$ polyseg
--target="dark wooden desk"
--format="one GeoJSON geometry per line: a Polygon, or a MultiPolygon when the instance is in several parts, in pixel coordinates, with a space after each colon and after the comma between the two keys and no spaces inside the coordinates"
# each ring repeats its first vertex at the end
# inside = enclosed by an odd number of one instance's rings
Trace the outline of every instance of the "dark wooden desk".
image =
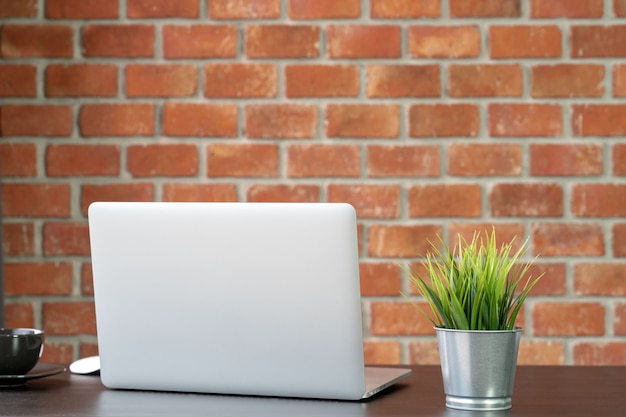
{"type": "Polygon", "coordinates": [[[505,416],[543,416],[626,417],[626,367],[518,367],[512,411],[483,413],[452,410],[445,407],[440,370],[437,366],[413,367],[413,375],[389,390],[368,401],[354,403],[349,402],[194,394],[118,391],[104,389],[98,377],[71,375],[67,372],[61,375],[30,381],[22,388],[0,390],[0,416],[177,416],[218,416],[222,417],[249,416],[309,416],[313,417],[336,416],[466,416],[481,415],[490,417],[505,416]]]}

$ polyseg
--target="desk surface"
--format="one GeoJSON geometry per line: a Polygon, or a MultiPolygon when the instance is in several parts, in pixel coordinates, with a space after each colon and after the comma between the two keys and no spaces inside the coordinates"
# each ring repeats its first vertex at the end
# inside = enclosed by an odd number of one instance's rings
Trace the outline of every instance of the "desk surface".
{"type": "Polygon", "coordinates": [[[242,416],[295,416],[372,416],[466,416],[478,415],[491,417],[504,416],[573,416],[616,417],[626,415],[626,367],[519,366],[517,370],[512,410],[484,413],[452,410],[445,407],[440,368],[436,366],[413,366],[413,375],[368,401],[354,402],[213,395],[109,390],[102,386],[99,377],[71,375],[67,372],[55,376],[30,381],[22,388],[0,389],[0,415],[23,416],[209,416],[231,417],[242,416]]]}

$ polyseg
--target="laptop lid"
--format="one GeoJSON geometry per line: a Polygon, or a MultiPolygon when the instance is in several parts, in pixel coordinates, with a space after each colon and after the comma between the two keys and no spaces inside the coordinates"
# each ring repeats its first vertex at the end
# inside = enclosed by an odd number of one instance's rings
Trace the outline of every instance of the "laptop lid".
{"type": "Polygon", "coordinates": [[[365,391],[356,217],[353,207],[347,204],[314,203],[125,203],[97,202],[89,207],[89,219],[97,326],[102,381],[108,387],[117,388],[344,399],[360,399],[365,391]]]}

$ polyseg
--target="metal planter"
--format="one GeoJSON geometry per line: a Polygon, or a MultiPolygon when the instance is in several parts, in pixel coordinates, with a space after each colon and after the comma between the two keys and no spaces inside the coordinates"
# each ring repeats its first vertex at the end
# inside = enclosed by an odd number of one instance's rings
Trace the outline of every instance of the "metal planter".
{"type": "Polygon", "coordinates": [[[511,408],[511,403],[520,338],[522,329],[490,331],[472,330],[468,331],[440,328],[436,328],[441,361],[441,367],[446,398],[446,407],[465,410],[505,410],[511,408]]]}

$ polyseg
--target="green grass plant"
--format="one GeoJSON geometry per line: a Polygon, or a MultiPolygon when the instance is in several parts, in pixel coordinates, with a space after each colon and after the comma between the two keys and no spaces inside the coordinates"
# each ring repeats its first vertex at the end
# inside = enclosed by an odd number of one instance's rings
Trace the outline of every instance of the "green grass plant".
{"type": "Polygon", "coordinates": [[[463,330],[513,330],[519,312],[530,291],[541,277],[531,278],[528,274],[531,265],[537,258],[527,261],[522,260],[526,254],[528,240],[524,241],[519,250],[513,251],[514,240],[498,246],[494,229],[490,234],[485,232],[484,237],[476,232],[469,243],[459,234],[458,244],[451,248],[439,237],[442,249],[430,241],[432,250],[427,253],[425,263],[428,279],[422,277],[410,266],[404,268],[408,275],[430,307],[432,314],[428,314],[416,303],[403,294],[416,307],[421,310],[436,327],[463,330]]]}

